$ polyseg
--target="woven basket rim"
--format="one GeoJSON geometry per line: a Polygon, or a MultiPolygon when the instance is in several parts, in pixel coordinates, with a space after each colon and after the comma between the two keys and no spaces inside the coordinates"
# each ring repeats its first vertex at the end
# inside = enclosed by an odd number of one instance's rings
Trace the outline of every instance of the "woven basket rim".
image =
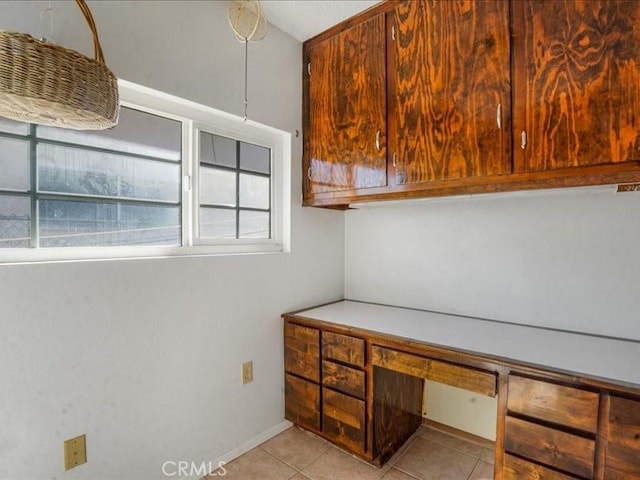
{"type": "Polygon", "coordinates": [[[81,57],[93,63],[105,66],[106,68],[106,63],[97,60],[79,51],[54,43],[48,42],[28,34],[20,32],[7,30],[0,30],[0,36],[9,37],[23,37],[19,40],[24,40],[34,44],[37,44],[39,48],[54,50],[58,52],[63,52],[70,55],[81,57]]]}

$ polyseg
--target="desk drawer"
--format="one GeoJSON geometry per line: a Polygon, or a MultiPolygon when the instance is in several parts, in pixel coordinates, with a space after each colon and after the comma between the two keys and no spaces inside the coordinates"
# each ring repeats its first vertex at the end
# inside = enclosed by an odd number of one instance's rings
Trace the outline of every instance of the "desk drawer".
{"type": "Polygon", "coordinates": [[[324,360],[323,365],[322,381],[323,385],[340,391],[364,400],[365,392],[365,372],[341,365],[330,361],[324,360]]]}
{"type": "Polygon", "coordinates": [[[364,340],[354,337],[323,331],[322,337],[323,358],[349,364],[357,367],[364,368],[365,362],[365,344],[364,340]]]}
{"type": "Polygon", "coordinates": [[[506,454],[505,456],[503,472],[503,480],[577,480],[577,478],[572,476],[566,475],[558,472],[514,456],[506,454]]]}
{"type": "Polygon", "coordinates": [[[306,378],[315,382],[320,382],[320,331],[316,329],[306,327],[290,323],[285,323],[284,341],[285,351],[285,371],[306,378]]]}
{"type": "Polygon", "coordinates": [[[320,386],[289,374],[285,374],[285,418],[296,424],[319,431],[320,429],[320,386]]]}
{"type": "Polygon", "coordinates": [[[508,399],[508,411],[516,412],[527,416],[589,432],[595,433],[597,428],[599,397],[597,393],[526,378],[510,374],[509,380],[508,399]]]}
{"type": "Polygon", "coordinates": [[[374,345],[372,349],[372,363],[376,366],[456,387],[492,397],[496,395],[496,375],[491,373],[427,358],[374,345]]]}
{"type": "Polygon", "coordinates": [[[323,387],[323,433],[333,441],[356,453],[362,454],[365,450],[365,402],[331,390],[323,387]]]}
{"type": "Polygon", "coordinates": [[[592,478],[594,465],[595,441],[512,417],[507,417],[506,422],[504,447],[506,451],[585,478],[592,478]]]}

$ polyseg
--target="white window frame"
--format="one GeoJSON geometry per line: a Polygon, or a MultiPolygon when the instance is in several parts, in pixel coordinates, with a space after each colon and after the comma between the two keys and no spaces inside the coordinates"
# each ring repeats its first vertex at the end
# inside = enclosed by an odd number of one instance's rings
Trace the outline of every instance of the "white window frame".
{"type": "Polygon", "coordinates": [[[0,249],[0,264],[65,262],[74,261],[148,258],[160,258],[176,256],[199,256],[290,252],[291,168],[291,134],[238,116],[120,79],[119,83],[120,105],[182,122],[182,195],[181,200],[182,246],[128,246],[29,248],[14,248],[0,249]],[[198,180],[199,158],[198,134],[199,130],[266,147],[271,149],[271,239],[198,239],[199,184],[198,180]]]}

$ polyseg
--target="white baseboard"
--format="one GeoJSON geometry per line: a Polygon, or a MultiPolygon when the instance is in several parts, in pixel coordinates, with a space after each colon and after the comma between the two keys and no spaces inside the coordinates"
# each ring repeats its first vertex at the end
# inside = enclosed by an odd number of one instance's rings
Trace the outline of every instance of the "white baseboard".
{"type": "Polygon", "coordinates": [[[221,465],[225,463],[228,463],[277,435],[293,425],[290,421],[285,420],[280,423],[272,427],[247,441],[238,447],[226,453],[212,462],[215,465],[221,465]]]}

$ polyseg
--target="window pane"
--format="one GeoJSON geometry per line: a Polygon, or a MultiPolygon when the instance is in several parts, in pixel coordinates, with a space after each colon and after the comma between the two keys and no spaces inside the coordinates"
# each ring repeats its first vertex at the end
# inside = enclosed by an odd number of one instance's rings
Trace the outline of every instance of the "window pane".
{"type": "Polygon", "coordinates": [[[240,174],[240,206],[242,207],[268,209],[270,205],[270,181],[269,177],[265,177],[245,174],[240,174]]]}
{"type": "Polygon", "coordinates": [[[76,149],[46,144],[40,144],[37,149],[38,177],[38,187],[40,192],[51,192],[155,200],[176,202],[180,201],[180,165],[133,158],[122,155],[76,149]]]}
{"type": "Polygon", "coordinates": [[[38,126],[36,131],[39,138],[43,138],[101,148],[177,161],[181,159],[181,144],[182,126],[181,122],[161,117],[129,108],[121,107],[120,112],[119,123],[114,129],[98,131],[79,131],[52,127],[38,126]]]}
{"type": "Polygon", "coordinates": [[[204,132],[200,132],[200,162],[212,165],[227,166],[235,169],[237,165],[237,141],[232,139],[204,132]]]}
{"type": "Polygon", "coordinates": [[[30,246],[30,199],[27,197],[18,196],[0,195],[0,248],[26,248],[30,246]]]}
{"type": "Polygon", "coordinates": [[[0,117],[0,131],[5,132],[23,135],[28,135],[30,127],[29,123],[17,122],[6,118],[0,117]]]}
{"type": "Polygon", "coordinates": [[[157,206],[133,205],[118,203],[102,203],[81,201],[51,200],[39,200],[39,211],[40,247],[104,246],[133,245],[180,245],[180,212],[178,206],[157,206]]]}
{"type": "Polygon", "coordinates": [[[200,204],[236,206],[236,176],[235,172],[211,168],[200,167],[200,204]]]}
{"type": "Polygon", "coordinates": [[[239,228],[240,238],[270,238],[270,214],[266,212],[244,211],[240,210],[240,217],[239,228]]]}
{"type": "Polygon", "coordinates": [[[200,227],[200,238],[236,238],[236,211],[227,209],[203,208],[200,208],[200,217],[199,221],[200,227]]]}
{"type": "Polygon", "coordinates": [[[0,189],[26,191],[30,190],[30,179],[29,142],[26,141],[0,137],[0,189]]]}
{"type": "Polygon", "coordinates": [[[261,173],[270,174],[270,149],[268,148],[255,145],[243,142],[240,142],[240,169],[249,170],[261,173]]]}

